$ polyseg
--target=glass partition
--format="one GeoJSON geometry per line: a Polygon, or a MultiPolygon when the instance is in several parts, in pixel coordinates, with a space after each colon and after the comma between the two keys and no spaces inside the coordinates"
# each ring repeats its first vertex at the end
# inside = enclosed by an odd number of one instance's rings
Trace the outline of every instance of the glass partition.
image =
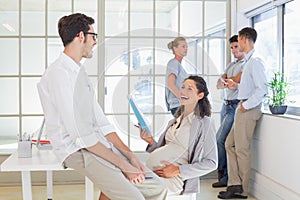
{"type": "Polygon", "coordinates": [[[58,36],[57,21],[62,17],[71,14],[72,6],[72,0],[63,0],[65,1],[57,0],[49,0],[51,1],[47,1],[48,5],[47,27],[48,33],[46,34],[53,36],[58,36]]]}
{"type": "Polygon", "coordinates": [[[105,3],[105,35],[107,36],[111,36],[118,35],[124,33],[128,31],[128,0],[120,0],[110,1],[106,0],[105,3]]]}
{"type": "Polygon", "coordinates": [[[0,75],[17,75],[19,72],[19,57],[17,53],[19,49],[19,46],[18,39],[14,38],[0,38],[0,50],[1,60],[0,75]]]}
{"type": "Polygon", "coordinates": [[[21,33],[22,35],[31,36],[38,36],[45,35],[45,0],[22,0],[21,3],[21,9],[22,7],[21,13],[21,17],[22,21],[21,26],[21,33]]]}
{"type": "Polygon", "coordinates": [[[45,66],[45,39],[33,38],[34,39],[25,38],[21,40],[21,73],[24,75],[41,75],[44,71],[46,67],[45,66]]]}
{"type": "Polygon", "coordinates": [[[0,100],[0,114],[8,114],[6,115],[13,114],[18,114],[19,110],[19,82],[17,78],[0,78],[0,90],[2,94],[0,100]]]}
{"type": "MultiPolygon", "coordinates": [[[[226,28],[226,3],[227,5],[226,1],[212,0],[208,1],[205,1],[205,11],[209,11],[213,10],[213,12],[205,12],[204,23],[204,25],[205,35],[209,35],[214,34],[220,30],[226,28]],[[217,13],[219,14],[214,14],[217,13]]],[[[224,35],[225,34],[221,35],[224,36],[224,35]]]]}
{"type": "MultiPolygon", "coordinates": [[[[98,0],[49,0],[0,0],[0,53],[1,57],[0,78],[0,89],[1,93],[0,106],[0,137],[5,139],[7,137],[14,136],[25,131],[31,132],[40,126],[39,120],[43,117],[43,113],[37,91],[36,85],[47,66],[55,60],[63,50],[63,46],[58,34],[57,25],[58,19],[65,15],[68,15],[74,12],[82,12],[95,18],[95,30],[97,30],[98,16],[98,0]]],[[[92,80],[95,84],[95,88],[98,89],[98,80],[97,76],[98,72],[98,55],[94,55],[94,63],[87,63],[88,67],[87,71],[92,76],[92,80]]]]}
{"type": "Polygon", "coordinates": [[[184,1],[180,3],[180,32],[182,35],[189,36],[202,36],[203,32],[203,2],[201,1],[184,1]]]}
{"type": "Polygon", "coordinates": [[[178,26],[179,28],[178,19],[178,3],[177,1],[165,0],[159,0],[155,1],[155,25],[156,35],[159,36],[170,36],[170,34],[178,32],[178,26]]]}
{"type": "MultiPolygon", "coordinates": [[[[166,109],[164,96],[166,84],[165,78],[166,66],[169,60],[174,57],[173,53],[167,48],[167,44],[178,36],[182,36],[187,39],[188,47],[188,55],[182,60],[182,65],[187,72],[191,74],[198,74],[204,76],[206,80],[210,82],[211,87],[215,87],[216,77],[223,72],[225,66],[226,34],[226,8],[227,2],[220,0],[211,1],[193,0],[148,0],[144,1],[138,0],[113,1],[105,0],[104,4],[105,10],[105,40],[103,44],[105,48],[105,55],[104,78],[105,91],[104,112],[110,115],[122,116],[127,113],[129,118],[124,118],[121,124],[128,123],[127,130],[128,144],[135,150],[144,150],[145,144],[135,137],[138,132],[133,126],[133,119],[131,111],[126,98],[126,94],[133,94],[142,110],[149,119],[153,133],[156,137],[172,116],[166,109]]],[[[218,91],[212,90],[211,95],[215,98],[221,98],[218,91]]],[[[214,112],[218,113],[221,107],[219,103],[214,108],[214,112]]]]}
{"type": "MultiPolygon", "coordinates": [[[[98,44],[94,51],[93,59],[82,60],[98,94],[103,94],[99,102],[104,102],[103,109],[121,133],[122,140],[132,148],[136,150],[143,150],[145,146],[136,138],[130,136],[137,132],[131,119],[132,115],[127,99],[127,95],[134,91],[143,110],[150,119],[152,130],[160,132],[172,116],[166,109],[164,101],[165,73],[167,62],[175,56],[167,47],[168,42],[180,35],[186,37],[189,47],[188,54],[182,64],[189,73],[203,75],[208,81],[210,76],[214,76],[221,71],[215,70],[207,70],[205,63],[207,59],[206,55],[212,56],[214,62],[222,63],[223,50],[222,41],[226,39],[226,34],[211,36],[226,27],[226,19],[224,13],[226,5],[226,0],[211,1],[195,0],[107,0],[100,1],[93,0],[21,0],[0,0],[0,53],[2,57],[2,64],[0,68],[1,105],[0,110],[0,136],[10,135],[25,131],[33,131],[39,123],[40,119],[43,115],[35,85],[45,70],[59,55],[64,48],[57,32],[57,22],[59,18],[70,13],[81,12],[93,17],[96,21],[94,28],[105,42],[98,44]],[[217,6],[219,12],[214,12],[217,6]],[[98,52],[104,48],[104,53],[98,52]],[[211,38],[211,42],[204,42],[211,38]]],[[[218,113],[219,107],[214,110],[218,113]]],[[[156,138],[159,133],[155,133],[156,138]]]]}
{"type": "Polygon", "coordinates": [[[15,36],[19,35],[19,0],[1,0],[0,5],[0,23],[1,21],[0,28],[0,36],[15,36]]]}

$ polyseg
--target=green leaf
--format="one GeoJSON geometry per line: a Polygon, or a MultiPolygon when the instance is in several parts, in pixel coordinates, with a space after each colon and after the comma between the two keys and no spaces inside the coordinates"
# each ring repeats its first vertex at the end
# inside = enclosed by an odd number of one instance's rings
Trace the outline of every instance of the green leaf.
{"type": "Polygon", "coordinates": [[[289,91],[289,87],[288,89],[289,84],[288,83],[285,79],[284,75],[280,72],[276,72],[270,82],[267,83],[267,86],[270,91],[269,95],[267,96],[268,104],[272,106],[285,105],[287,95],[289,91]]]}

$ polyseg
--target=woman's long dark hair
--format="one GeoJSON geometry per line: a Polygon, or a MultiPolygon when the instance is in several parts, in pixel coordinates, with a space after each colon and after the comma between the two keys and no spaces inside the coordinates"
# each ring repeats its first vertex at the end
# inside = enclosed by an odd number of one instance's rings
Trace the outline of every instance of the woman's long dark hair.
{"type": "MultiPolygon", "coordinates": [[[[192,75],[185,79],[186,80],[194,80],[198,91],[198,94],[202,92],[204,93],[204,97],[202,99],[198,100],[198,102],[195,108],[194,113],[195,115],[200,117],[202,118],[205,116],[211,116],[211,105],[207,97],[209,93],[206,82],[205,81],[201,76],[193,75],[192,75]]],[[[184,110],[184,106],[181,106],[176,112],[174,116],[177,118],[182,114],[184,110]]]]}

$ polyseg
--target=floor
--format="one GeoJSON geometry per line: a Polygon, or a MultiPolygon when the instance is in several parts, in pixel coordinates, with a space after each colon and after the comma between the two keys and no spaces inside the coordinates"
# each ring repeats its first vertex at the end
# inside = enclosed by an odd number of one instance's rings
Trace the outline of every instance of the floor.
{"type": "MultiPolygon", "coordinates": [[[[78,184],[74,185],[54,185],[53,192],[53,200],[83,200],[85,197],[85,186],[82,184],[78,184]]],[[[213,179],[206,179],[201,181],[201,193],[197,195],[197,200],[218,200],[217,196],[218,192],[226,188],[216,189],[212,188],[211,185],[215,180],[213,179]]],[[[0,187],[0,200],[22,200],[22,187],[0,187]]],[[[46,200],[46,186],[32,186],[33,196],[33,200],[46,200]]],[[[95,200],[99,193],[95,188],[95,200]]],[[[248,200],[257,200],[254,198],[249,196],[248,200]]]]}

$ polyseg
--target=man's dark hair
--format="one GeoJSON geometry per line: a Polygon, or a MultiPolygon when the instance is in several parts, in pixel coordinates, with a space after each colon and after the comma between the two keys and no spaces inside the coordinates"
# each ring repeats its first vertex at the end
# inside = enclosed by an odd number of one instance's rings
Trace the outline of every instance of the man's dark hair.
{"type": "Polygon", "coordinates": [[[234,42],[238,42],[238,35],[233,35],[229,40],[229,42],[230,44],[234,42]]]}
{"type": "Polygon", "coordinates": [[[239,37],[244,37],[253,42],[254,44],[256,41],[257,37],[257,33],[255,29],[250,27],[246,27],[239,31],[239,37]]]}
{"type": "Polygon", "coordinates": [[[78,33],[82,31],[85,33],[91,28],[88,26],[94,24],[94,19],[83,14],[79,13],[75,13],[61,18],[58,23],[58,31],[61,38],[64,46],[65,46],[72,42],[75,37],[77,37],[78,33]]]}

